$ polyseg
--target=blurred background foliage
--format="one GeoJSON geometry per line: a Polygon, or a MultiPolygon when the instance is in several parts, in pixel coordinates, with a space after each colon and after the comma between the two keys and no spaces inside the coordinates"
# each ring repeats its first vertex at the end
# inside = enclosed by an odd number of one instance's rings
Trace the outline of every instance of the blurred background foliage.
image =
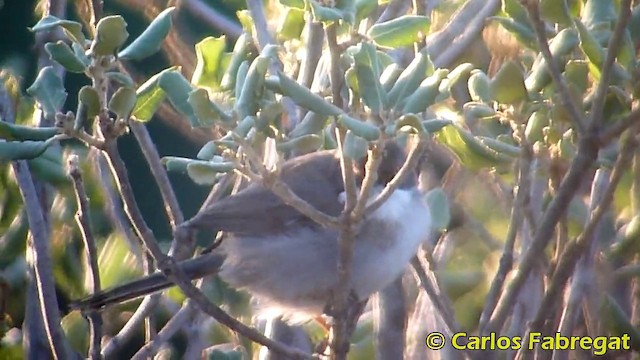
{"type": "MultiPolygon", "coordinates": [[[[510,187],[514,180],[513,156],[500,165],[501,157],[485,158],[469,150],[469,142],[460,140],[461,135],[450,127],[436,136],[458,155],[459,162],[441,148],[431,149],[440,155],[424,181],[434,186],[443,184],[451,205],[451,218],[441,233],[438,276],[454,307],[456,319],[464,331],[476,331],[485,296],[497,268],[508,227],[512,201],[510,187]]],[[[521,114],[503,105],[512,100],[483,99],[481,93],[474,94],[470,78],[477,74],[478,83],[484,81],[483,74],[493,79],[512,61],[517,62],[516,71],[522,78],[522,70],[534,67],[537,52],[527,48],[536,47],[527,33],[513,24],[516,12],[506,12],[504,4],[514,4],[505,0],[499,17],[492,18],[483,33],[479,33],[468,49],[447,67],[452,70],[467,63],[480,72],[467,71],[462,85],[451,89],[452,102],[462,111],[452,116],[475,116],[461,107],[470,101],[492,104],[487,108],[475,107],[477,111],[487,110],[491,114],[472,118],[473,134],[493,138],[510,132],[505,121],[494,113],[497,107],[503,116],[524,125],[536,111],[521,106],[521,114]],[[517,118],[527,113],[527,119],[517,118]]],[[[20,344],[12,344],[9,329],[20,326],[23,320],[26,264],[24,257],[27,226],[19,192],[8,166],[2,166],[0,170],[0,283],[4,318],[0,320],[0,335],[6,335],[0,346],[0,358],[19,358],[20,344]]],[[[75,204],[63,175],[46,174],[45,178],[56,185],[58,191],[51,210],[52,242],[55,275],[62,307],[66,300],[85,296],[85,261],[78,231],[73,220],[75,204]]],[[[4,35],[0,39],[0,67],[15,75],[21,89],[26,89],[37,76],[37,44],[33,33],[27,30],[39,20],[36,1],[5,1],[0,12],[0,25],[4,35]]],[[[110,224],[104,190],[95,179],[100,175],[90,168],[87,160],[85,174],[92,210],[92,223],[99,238],[100,264],[103,286],[107,287],[141,275],[140,254],[131,253],[125,241],[110,224]]],[[[138,83],[172,65],[180,64],[187,79],[193,73],[196,62],[194,46],[207,36],[220,37],[221,33],[192,13],[182,11],[174,20],[174,27],[160,52],[141,61],[130,61],[128,69],[138,83]]],[[[163,203],[132,134],[120,138],[119,145],[133,184],[137,202],[154,233],[167,246],[171,237],[170,228],[162,210],[163,203]]],[[[181,114],[165,104],[152,121],[146,124],[161,155],[193,158],[216,130],[191,129],[181,114]]],[[[551,183],[558,182],[575,150],[574,138],[565,114],[555,98],[539,110],[552,121],[543,135],[540,127],[534,135],[562,160],[555,163],[559,168],[549,175],[551,183]]],[[[131,40],[135,38],[157,14],[171,4],[160,0],[106,0],[105,14],[120,14],[126,19],[131,40]]],[[[185,173],[168,172],[186,218],[194,215],[211,187],[196,185],[185,173]]],[[[251,316],[247,296],[231,289],[217,279],[205,284],[205,291],[218,303],[223,303],[231,314],[249,322],[251,316]]],[[[610,238],[615,238],[620,224],[627,223],[636,215],[631,207],[632,173],[626,173],[616,192],[613,218],[604,230],[610,238]]],[[[86,322],[77,312],[64,317],[63,326],[74,348],[85,354],[88,343],[86,322]]],[[[583,197],[577,197],[570,208],[566,230],[569,238],[576,236],[583,228],[587,211],[584,201],[590,184],[584,183],[583,197]]],[[[371,315],[366,313],[354,338],[354,358],[372,358],[371,315]]],[[[136,309],[137,301],[107,309],[105,319],[105,333],[116,333],[136,309]]],[[[441,28],[464,1],[445,1],[433,10],[431,25],[432,33],[441,28]]],[[[619,97],[611,96],[607,103],[607,110],[617,115],[625,113],[634,94],[628,78],[619,97]]],[[[83,75],[66,74],[65,87],[69,94],[64,109],[74,110],[79,89],[89,82],[83,75]]],[[[577,61],[566,67],[577,74],[574,91],[580,99],[592,85],[593,73],[587,82],[586,63],[577,61]]],[[[211,0],[205,3],[233,21],[237,21],[236,12],[245,8],[243,0],[211,0]]],[[[163,324],[176,309],[183,295],[174,288],[164,301],[154,321],[163,324]]],[[[69,1],[67,9],[68,19],[86,23],[84,1],[69,1]]],[[[71,149],[77,153],[84,150],[76,141],[65,141],[60,148],[50,148],[47,152],[53,161],[71,149]]],[[[235,335],[220,326],[212,326],[210,335],[218,343],[233,342],[235,335]]],[[[275,1],[266,1],[271,28],[277,28],[282,9],[275,1]]],[[[539,89],[526,89],[539,96],[534,102],[553,95],[555,90],[545,78],[539,89]]],[[[143,343],[143,329],[119,357],[126,358],[143,343]]],[[[296,48],[295,32],[282,35],[285,47],[296,48]]],[[[184,351],[184,340],[179,337],[172,341],[174,355],[184,351]]],[[[312,323],[307,327],[312,337],[321,338],[322,330],[312,323]]],[[[576,44],[563,54],[563,61],[576,57],[577,35],[576,44]]],[[[584,11],[582,1],[568,1],[574,12],[584,11]]],[[[231,51],[235,40],[229,36],[226,40],[226,51],[231,51]]],[[[630,65],[627,69],[634,80],[637,76],[630,65]]],[[[639,23],[636,10],[633,25],[639,23]]],[[[603,156],[601,162],[612,161],[603,156]]],[[[29,113],[21,117],[29,120],[29,113]]],[[[404,67],[409,60],[400,62],[404,67]]],[[[550,194],[543,201],[548,203],[550,194]]]]}

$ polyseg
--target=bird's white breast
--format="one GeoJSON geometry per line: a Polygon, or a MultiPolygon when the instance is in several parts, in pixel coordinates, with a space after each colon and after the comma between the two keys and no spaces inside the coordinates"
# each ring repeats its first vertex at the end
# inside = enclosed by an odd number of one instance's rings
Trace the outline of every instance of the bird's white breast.
{"type": "Polygon", "coordinates": [[[397,189],[365,222],[383,222],[385,230],[376,233],[376,226],[371,227],[371,231],[364,230],[361,234],[364,238],[357,240],[352,278],[356,293],[363,298],[382,289],[403,273],[421,243],[426,240],[431,228],[431,218],[429,210],[420,193],[417,189],[397,189]],[[382,236],[383,232],[387,236],[382,236]]]}

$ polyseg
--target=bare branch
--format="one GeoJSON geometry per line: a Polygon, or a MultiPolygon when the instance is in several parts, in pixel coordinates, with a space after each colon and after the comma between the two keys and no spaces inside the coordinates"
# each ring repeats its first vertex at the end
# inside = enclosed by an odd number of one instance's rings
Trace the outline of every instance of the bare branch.
{"type": "Polygon", "coordinates": [[[498,300],[508,274],[511,270],[513,265],[514,247],[518,232],[521,227],[523,217],[525,200],[528,196],[530,191],[530,184],[529,179],[531,172],[532,150],[528,144],[521,144],[522,151],[519,163],[519,171],[517,181],[518,184],[513,205],[505,243],[499,263],[498,269],[491,284],[489,291],[485,299],[484,307],[479,322],[480,333],[484,334],[485,327],[498,302],[498,300]]]}
{"type": "MultiPolygon", "coordinates": [[[[89,211],[89,201],[87,197],[81,171],[79,167],[77,155],[72,155],[68,161],[68,173],[72,180],[77,204],[77,209],[75,217],[78,227],[82,235],[88,265],[90,270],[89,285],[92,293],[100,292],[101,288],[101,284],[98,263],[98,253],[90,222],[89,211]]],[[[89,351],[91,359],[101,359],[102,321],[101,314],[96,310],[91,309],[86,313],[90,327],[90,347],[89,351]]]]}

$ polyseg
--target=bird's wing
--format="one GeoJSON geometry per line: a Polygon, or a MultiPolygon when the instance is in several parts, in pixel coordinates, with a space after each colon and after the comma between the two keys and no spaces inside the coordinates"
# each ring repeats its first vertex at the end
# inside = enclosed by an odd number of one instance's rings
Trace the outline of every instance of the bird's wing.
{"type": "MultiPolygon", "coordinates": [[[[239,234],[272,234],[284,231],[285,226],[292,223],[302,221],[311,221],[292,207],[286,204],[268,189],[261,185],[254,183],[236,194],[218,201],[200,212],[187,222],[192,226],[201,229],[211,229],[239,234]]],[[[282,177],[293,192],[319,210],[333,216],[337,216],[342,209],[343,205],[339,200],[338,194],[343,191],[343,187],[339,164],[333,152],[324,151],[292,159],[283,164],[282,177]]]]}

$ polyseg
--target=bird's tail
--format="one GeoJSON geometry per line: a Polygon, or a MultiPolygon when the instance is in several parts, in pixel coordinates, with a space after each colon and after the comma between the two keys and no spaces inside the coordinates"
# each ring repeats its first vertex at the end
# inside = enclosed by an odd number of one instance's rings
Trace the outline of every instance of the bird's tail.
{"type": "MultiPolygon", "coordinates": [[[[69,303],[70,310],[76,310],[99,309],[112,304],[116,304],[135,299],[175,285],[162,274],[158,272],[137,280],[115,287],[111,289],[99,292],[85,298],[69,303]]],[[[189,279],[197,279],[205,276],[214,274],[218,272],[224,260],[224,256],[218,253],[209,253],[195,258],[180,262],[179,265],[189,279]]]]}

